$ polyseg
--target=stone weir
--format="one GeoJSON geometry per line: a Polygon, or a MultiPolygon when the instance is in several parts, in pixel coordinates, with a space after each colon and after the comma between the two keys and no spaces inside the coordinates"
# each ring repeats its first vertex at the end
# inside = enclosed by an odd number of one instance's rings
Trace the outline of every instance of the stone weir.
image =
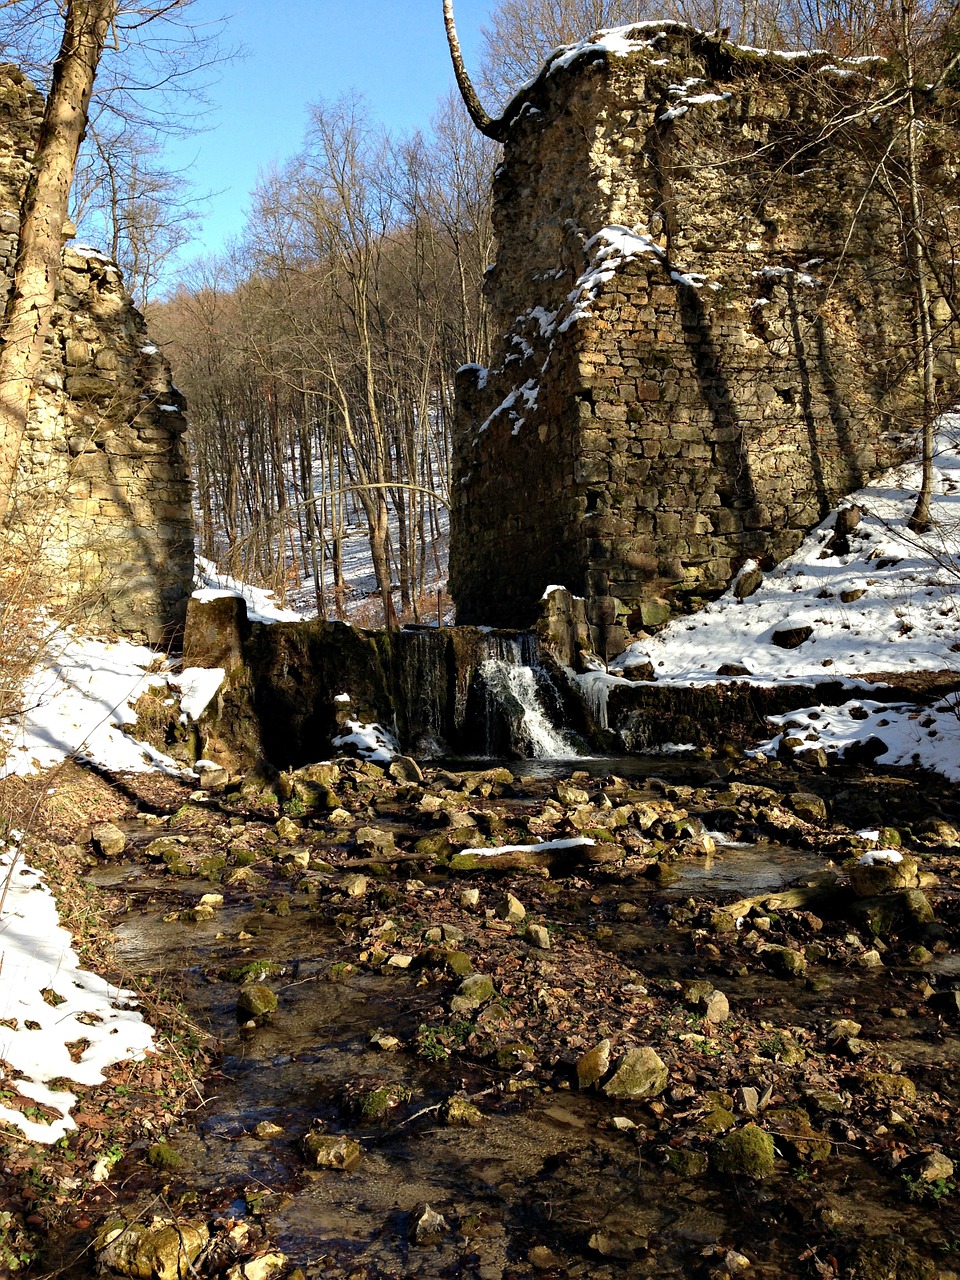
{"type": "MultiPolygon", "coordinates": [[[[45,601],[70,618],[78,617],[154,643],[166,642],[182,627],[193,575],[193,521],[185,432],[184,399],[173,385],[167,360],[150,341],[143,316],[134,308],[115,263],[92,249],[64,248],[53,319],[23,441],[5,542],[18,563],[42,570],[45,601]]],[[[29,175],[43,108],[42,97],[17,67],[0,65],[0,300],[9,297],[18,244],[20,204],[29,175]]]]}
{"type": "Polygon", "coordinates": [[[405,752],[420,758],[469,755],[495,757],[578,754],[577,731],[586,732],[585,707],[535,634],[474,628],[431,628],[367,632],[344,623],[321,621],[264,624],[248,621],[244,600],[233,595],[189,603],[184,648],[184,667],[223,668],[227,676],[214,702],[201,719],[202,751],[234,771],[265,761],[276,768],[294,768],[326,758],[335,750],[335,740],[359,725],[379,725],[405,752]]]}
{"type": "MultiPolygon", "coordinates": [[[[559,583],[585,599],[595,647],[604,655],[622,650],[629,635],[722,590],[748,557],[768,566],[788,555],[840,497],[913,452],[924,399],[914,368],[916,307],[904,256],[902,191],[876,175],[901,150],[906,131],[897,108],[864,106],[886,98],[893,72],[880,60],[838,61],[824,54],[759,54],[675,23],[652,23],[605,33],[552,56],[540,74],[509,106],[493,195],[498,257],[485,283],[498,343],[489,369],[469,365],[458,373],[450,581],[459,623],[530,626],[545,588],[559,583]]],[[[951,218],[960,197],[952,90],[925,121],[922,159],[926,189],[939,191],[928,246],[951,280],[951,218]]],[[[956,327],[931,278],[939,402],[952,403],[960,386],[956,327]]]]}

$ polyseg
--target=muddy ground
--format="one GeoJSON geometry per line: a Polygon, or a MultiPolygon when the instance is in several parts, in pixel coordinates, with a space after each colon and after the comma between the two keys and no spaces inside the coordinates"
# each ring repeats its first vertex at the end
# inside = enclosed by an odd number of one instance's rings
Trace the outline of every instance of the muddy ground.
{"type": "Polygon", "coordinates": [[[261,1280],[272,1275],[379,1277],[829,1276],[884,1280],[960,1275],[960,950],[960,809],[953,788],[924,776],[867,769],[827,770],[735,759],[437,769],[344,762],[194,795],[170,782],[108,779],[90,802],[54,807],[46,855],[83,865],[72,911],[94,916],[124,981],[143,991],[163,1025],[164,1055],[115,1071],[109,1086],[85,1099],[78,1133],[54,1153],[10,1139],[2,1201],[8,1240],[23,1243],[22,1273],[92,1275],[108,1218],[143,1227],[157,1217],[180,1224],[172,1261],[110,1257],[127,1274],[195,1273],[261,1280]],[[90,831],[110,816],[126,838],[123,852],[105,857],[90,831]],[[877,844],[904,854],[864,873],[851,865],[877,844]],[[539,843],[546,848],[493,857],[463,851],[539,843]]]}

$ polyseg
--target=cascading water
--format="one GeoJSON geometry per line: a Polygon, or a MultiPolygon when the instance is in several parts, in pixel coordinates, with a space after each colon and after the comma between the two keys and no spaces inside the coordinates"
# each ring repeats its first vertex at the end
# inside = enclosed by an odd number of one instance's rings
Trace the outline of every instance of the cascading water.
{"type": "Polygon", "coordinates": [[[501,749],[496,737],[503,723],[507,724],[511,748],[536,758],[562,758],[575,757],[581,754],[571,736],[553,725],[540,693],[546,674],[536,669],[536,643],[532,637],[490,637],[496,652],[480,665],[486,696],[485,712],[486,750],[491,756],[501,749]]]}
{"type": "Polygon", "coordinates": [[[389,652],[398,735],[410,751],[422,758],[443,754],[567,758],[582,754],[573,735],[557,727],[565,722],[564,702],[541,655],[537,638],[528,632],[508,633],[477,628],[411,629],[399,633],[391,641],[389,652]]]}

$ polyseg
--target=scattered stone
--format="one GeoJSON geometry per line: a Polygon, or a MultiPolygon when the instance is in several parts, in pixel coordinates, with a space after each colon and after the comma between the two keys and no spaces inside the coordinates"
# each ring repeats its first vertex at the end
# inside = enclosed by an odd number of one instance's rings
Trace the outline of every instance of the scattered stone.
{"type": "Polygon", "coordinates": [[[817,1164],[829,1158],[832,1148],[831,1141],[815,1130],[807,1113],[800,1107],[775,1108],[766,1112],[765,1122],[776,1135],[777,1142],[784,1154],[800,1162],[811,1161],[817,1164]]]}
{"type": "Polygon", "coordinates": [[[193,766],[194,771],[199,777],[202,789],[209,792],[219,792],[226,788],[230,781],[230,774],[227,769],[211,760],[202,759],[195,762],[193,766]]]}
{"type": "Polygon", "coordinates": [[[512,894],[508,893],[505,897],[494,909],[496,917],[511,925],[521,923],[526,915],[526,910],[522,903],[512,894]]]}
{"type": "Polygon", "coordinates": [[[451,1012],[456,1013],[469,1012],[480,1007],[495,996],[495,988],[492,980],[489,976],[482,974],[473,974],[465,979],[460,985],[456,994],[451,1001],[451,1012]]]}
{"type": "Polygon", "coordinates": [[[741,1129],[725,1133],[712,1144],[709,1153],[710,1163],[716,1172],[760,1179],[770,1176],[775,1169],[775,1150],[773,1137],[755,1125],[751,1124],[741,1129]]]}
{"type": "Polygon", "coordinates": [[[735,1091],[734,1098],[735,1106],[740,1113],[750,1116],[756,1116],[759,1111],[759,1091],[751,1086],[742,1086],[735,1091]]]}
{"type": "Polygon", "coordinates": [[[413,961],[413,957],[405,954],[395,953],[388,958],[387,963],[387,967],[399,969],[409,969],[413,961]]]}
{"type": "Polygon", "coordinates": [[[347,873],[339,879],[338,886],[348,897],[362,897],[367,893],[368,881],[367,877],[358,873],[347,873]]]}
{"type": "Polygon", "coordinates": [[[611,1040],[605,1038],[590,1050],[581,1056],[576,1065],[578,1087],[583,1090],[599,1082],[608,1072],[610,1065],[611,1040]]]}
{"type": "Polygon", "coordinates": [[[264,985],[246,985],[240,991],[237,1001],[236,1014],[238,1021],[256,1020],[275,1011],[278,1007],[278,999],[273,990],[264,985]]]}
{"type": "Polygon", "coordinates": [[[150,1146],[147,1150],[147,1162],[155,1168],[170,1172],[182,1169],[187,1163],[184,1157],[170,1144],[166,1142],[159,1142],[150,1146]]]}
{"type": "Polygon", "coordinates": [[[826,822],[828,815],[828,811],[825,801],[818,796],[807,792],[796,792],[787,797],[787,801],[794,814],[803,820],[812,823],[826,822]]]}
{"type": "Polygon", "coordinates": [[[699,1014],[707,1023],[721,1023],[727,1020],[730,1014],[729,1003],[726,995],[713,987],[709,982],[699,980],[687,984],[684,988],[684,1001],[687,1006],[699,1014]]]}
{"type": "Polygon", "coordinates": [[[546,927],[540,924],[529,924],[526,929],[525,935],[526,940],[534,947],[544,950],[549,950],[551,945],[549,932],[546,927]]]}
{"type": "Polygon", "coordinates": [[[422,785],[424,781],[424,775],[418,764],[413,758],[406,756],[395,756],[391,761],[387,771],[389,776],[396,781],[422,785]]]}
{"type": "Polygon", "coordinates": [[[275,823],[274,828],[278,837],[283,841],[289,843],[293,843],[299,840],[302,835],[302,831],[299,825],[291,818],[284,816],[275,823]]]}
{"type": "Polygon", "coordinates": [[[865,854],[850,867],[850,881],[855,894],[862,899],[919,887],[919,863],[910,855],[894,850],[879,850],[865,854]]]}
{"type": "Polygon", "coordinates": [[[303,1147],[306,1155],[312,1164],[319,1168],[328,1168],[351,1172],[362,1160],[362,1150],[358,1142],[348,1137],[312,1132],[303,1137],[303,1147]]]}
{"type": "Polygon", "coordinates": [[[103,857],[116,857],[123,853],[126,848],[127,842],[125,834],[111,822],[104,822],[93,827],[91,834],[92,843],[96,852],[103,857]]]}
{"type": "Polygon", "coordinates": [[[807,972],[807,961],[803,953],[785,946],[764,944],[760,949],[758,954],[763,962],[772,972],[784,977],[802,977],[807,972]]]}
{"type": "Polygon", "coordinates": [[[208,893],[201,896],[198,906],[214,909],[222,908],[224,904],[224,898],[222,894],[216,893],[208,893]]]}
{"type": "Polygon", "coordinates": [[[449,1231],[449,1226],[445,1218],[428,1204],[424,1204],[416,1207],[411,1213],[408,1230],[408,1238],[416,1245],[425,1245],[433,1242],[449,1231]]]}
{"type": "Polygon", "coordinates": [[[892,1072],[873,1072],[864,1074],[861,1087],[868,1096],[883,1102],[914,1102],[917,1096],[916,1086],[908,1077],[892,1072]]]}
{"type": "Polygon", "coordinates": [[[743,1254],[733,1250],[729,1250],[726,1254],[724,1260],[724,1265],[727,1272],[730,1276],[740,1276],[745,1274],[752,1266],[750,1259],[743,1254]]]}
{"type": "Polygon", "coordinates": [[[472,1128],[481,1126],[484,1121],[483,1113],[462,1094],[455,1094],[448,1099],[442,1110],[442,1115],[445,1122],[449,1127],[472,1128]]]}
{"type": "Polygon", "coordinates": [[[393,833],[379,828],[367,826],[357,829],[354,839],[358,852],[371,857],[378,857],[389,856],[395,852],[395,843],[393,833]]]}
{"type": "Polygon", "coordinates": [[[616,1098],[639,1099],[656,1097],[666,1089],[668,1081],[667,1067],[659,1056],[652,1048],[644,1047],[627,1051],[620,1060],[614,1074],[603,1088],[603,1092],[610,1097],[616,1098]]]}
{"type": "Polygon", "coordinates": [[[953,1178],[955,1170],[954,1162],[941,1152],[932,1152],[922,1157],[920,1162],[916,1167],[916,1173],[920,1180],[927,1183],[932,1183],[940,1181],[947,1181],[953,1178]]]}
{"type": "Polygon", "coordinates": [[[228,1269],[226,1273],[226,1280],[273,1280],[285,1271],[289,1259],[281,1252],[275,1250],[237,1264],[228,1269]]]}
{"type": "Polygon", "coordinates": [[[793,627],[779,628],[771,634],[770,640],[773,645],[787,650],[791,650],[799,647],[813,635],[813,628],[807,625],[793,627]]]}
{"type": "Polygon", "coordinates": [[[694,1178],[703,1176],[708,1170],[708,1158],[705,1152],[692,1148],[669,1148],[666,1158],[666,1167],[673,1173],[686,1178],[694,1178]]]}
{"type": "Polygon", "coordinates": [[[561,1268],[563,1264],[561,1259],[550,1248],[541,1245],[533,1247],[528,1251],[527,1260],[536,1270],[553,1270],[561,1268]]]}
{"type": "Polygon", "coordinates": [[[110,1219],[97,1233],[94,1245],[99,1267],[136,1280],[146,1276],[152,1280],[181,1280],[192,1272],[192,1266],[209,1241],[209,1231],[204,1223],[156,1217],[149,1223],[110,1219]]]}
{"type": "Polygon", "coordinates": [[[262,1140],[267,1140],[283,1136],[285,1131],[281,1126],[269,1121],[260,1121],[254,1128],[254,1133],[256,1137],[262,1140]]]}
{"type": "Polygon", "coordinates": [[[470,888],[463,891],[460,896],[460,903],[463,908],[469,910],[476,910],[479,904],[480,898],[480,891],[475,888],[470,888]]]}

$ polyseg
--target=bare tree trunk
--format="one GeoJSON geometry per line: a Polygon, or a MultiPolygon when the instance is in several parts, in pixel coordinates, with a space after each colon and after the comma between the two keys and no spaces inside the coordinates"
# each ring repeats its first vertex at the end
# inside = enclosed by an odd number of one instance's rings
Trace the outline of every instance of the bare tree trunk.
{"type": "Polygon", "coordinates": [[[79,148],[84,133],[93,86],[106,37],[116,11],[116,0],[68,0],[63,36],[46,105],[33,172],[22,204],[19,249],[12,289],[3,328],[3,345],[0,351],[0,522],[7,516],[32,392],[52,314],[71,187],[79,148]]]}
{"type": "Polygon", "coordinates": [[[910,219],[908,231],[909,252],[915,283],[920,345],[920,357],[923,388],[922,458],[921,488],[907,527],[914,532],[925,532],[930,528],[933,479],[935,392],[933,325],[927,279],[927,268],[922,221],[921,189],[917,153],[918,123],[916,104],[915,70],[913,53],[914,43],[912,26],[913,0],[901,0],[901,23],[908,84],[907,162],[910,205],[910,219]]]}

